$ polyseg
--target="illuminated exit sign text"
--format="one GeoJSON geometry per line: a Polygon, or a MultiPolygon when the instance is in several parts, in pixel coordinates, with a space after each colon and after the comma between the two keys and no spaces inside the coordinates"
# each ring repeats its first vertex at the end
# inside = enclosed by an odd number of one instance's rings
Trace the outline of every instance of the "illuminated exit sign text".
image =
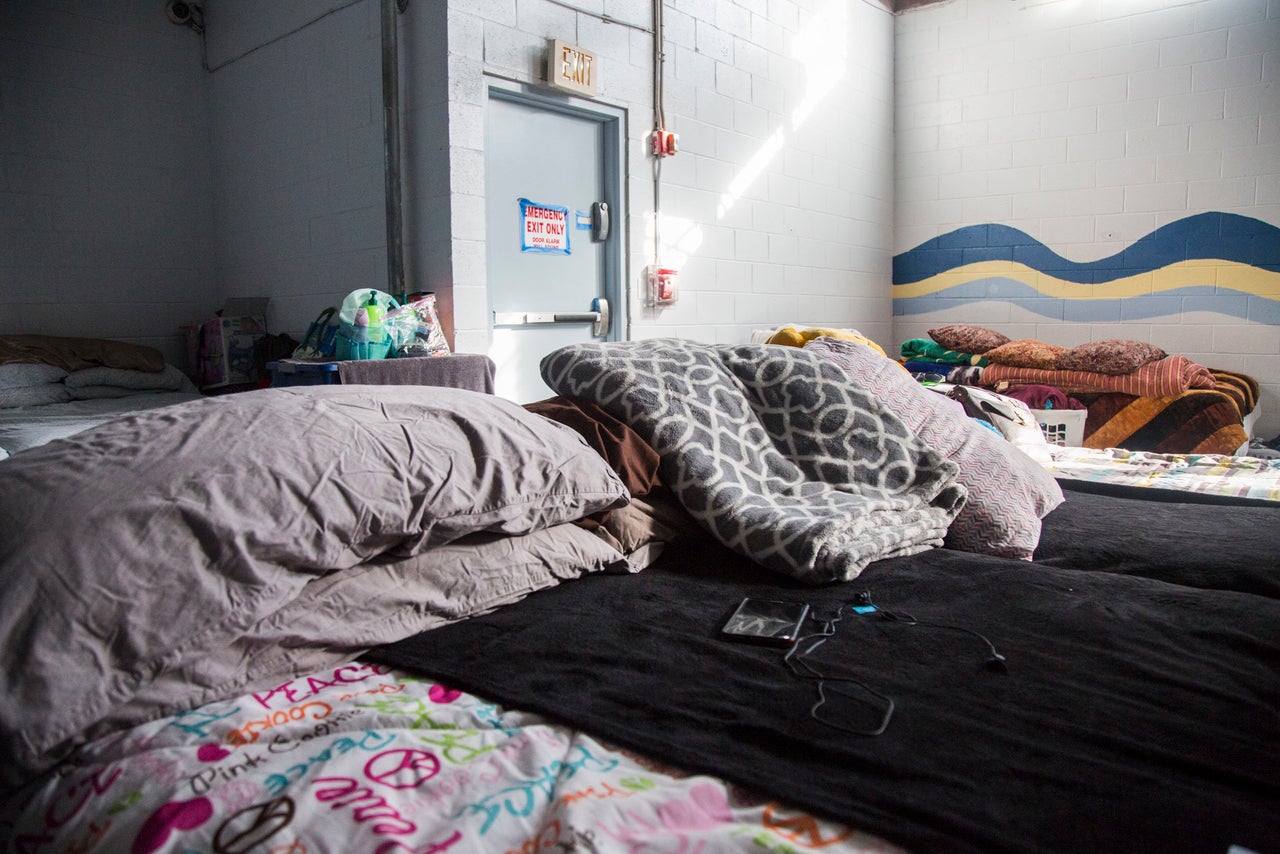
{"type": "Polygon", "coordinates": [[[599,89],[597,84],[599,71],[596,55],[580,47],[555,39],[551,45],[548,57],[548,81],[554,87],[594,97],[599,89]]]}

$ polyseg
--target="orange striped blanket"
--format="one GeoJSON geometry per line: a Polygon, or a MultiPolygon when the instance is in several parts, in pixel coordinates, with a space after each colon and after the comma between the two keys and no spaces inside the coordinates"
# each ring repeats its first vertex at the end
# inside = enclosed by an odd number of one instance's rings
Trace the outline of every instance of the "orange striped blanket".
{"type": "Polygon", "coordinates": [[[1180,354],[1146,364],[1129,374],[1111,375],[1082,371],[1052,370],[1016,367],[994,364],[984,368],[980,382],[999,391],[1002,385],[1045,385],[1055,387],[1070,395],[1114,393],[1145,397],[1157,397],[1181,394],[1193,388],[1211,389],[1215,387],[1214,375],[1208,369],[1180,354]]]}

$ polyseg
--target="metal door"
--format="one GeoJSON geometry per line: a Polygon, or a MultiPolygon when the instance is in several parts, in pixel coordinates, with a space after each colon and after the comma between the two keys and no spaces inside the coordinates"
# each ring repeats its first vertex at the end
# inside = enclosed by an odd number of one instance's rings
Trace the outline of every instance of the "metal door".
{"type": "Polygon", "coordinates": [[[574,98],[540,93],[509,84],[495,83],[490,86],[485,128],[486,254],[491,330],[490,355],[497,367],[497,394],[522,404],[554,395],[541,379],[538,366],[544,355],[567,344],[620,338],[622,240],[621,115],[610,108],[574,98]]]}

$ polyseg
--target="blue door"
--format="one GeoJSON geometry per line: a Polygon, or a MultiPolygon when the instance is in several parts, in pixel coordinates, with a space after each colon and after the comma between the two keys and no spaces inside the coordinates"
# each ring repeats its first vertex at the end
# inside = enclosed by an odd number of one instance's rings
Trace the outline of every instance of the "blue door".
{"type": "Polygon", "coordinates": [[[623,252],[621,157],[622,121],[619,111],[587,101],[496,83],[490,87],[485,127],[486,255],[491,325],[490,355],[496,365],[497,394],[522,404],[554,395],[539,375],[539,361],[549,352],[571,343],[622,338],[621,295],[623,252]]]}

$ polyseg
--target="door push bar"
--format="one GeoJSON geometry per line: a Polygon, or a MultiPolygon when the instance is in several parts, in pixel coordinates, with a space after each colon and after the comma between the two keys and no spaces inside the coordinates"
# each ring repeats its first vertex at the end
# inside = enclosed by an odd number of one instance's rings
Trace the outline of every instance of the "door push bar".
{"type": "Polygon", "coordinates": [[[576,323],[592,323],[592,335],[599,337],[607,334],[610,324],[610,308],[606,298],[596,296],[592,303],[592,311],[571,313],[537,312],[494,312],[494,326],[519,326],[541,324],[576,323]]]}

